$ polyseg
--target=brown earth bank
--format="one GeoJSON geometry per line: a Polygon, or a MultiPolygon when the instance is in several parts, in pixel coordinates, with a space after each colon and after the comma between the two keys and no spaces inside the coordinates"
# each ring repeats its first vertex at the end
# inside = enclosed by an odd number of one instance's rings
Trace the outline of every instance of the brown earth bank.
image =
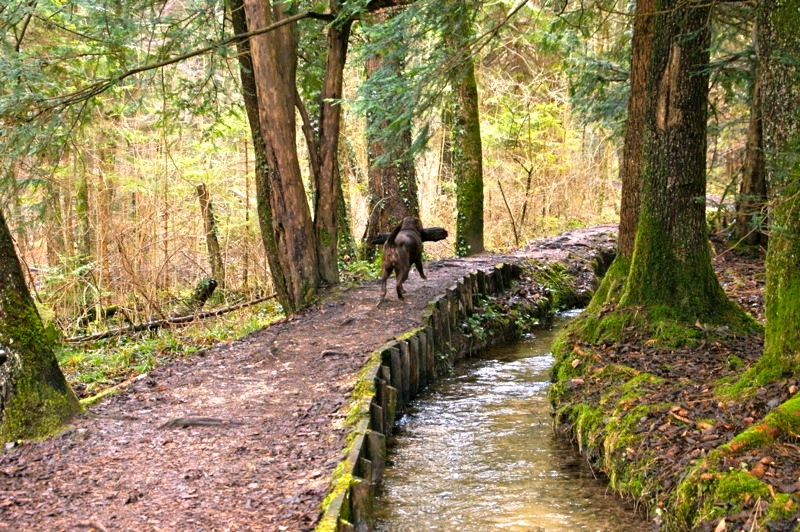
{"type": "MultiPolygon", "coordinates": [[[[405,303],[390,297],[379,307],[379,282],[331,291],[313,308],[235,342],[224,343],[153,371],[132,383],[121,393],[93,406],[62,433],[48,440],[7,447],[0,457],[0,530],[232,530],[299,531],[315,528],[333,469],[342,458],[346,435],[341,425],[357,372],[371,352],[402,333],[421,324],[424,306],[468,273],[500,263],[528,259],[563,263],[579,277],[578,285],[591,291],[594,281],[586,259],[598,248],[609,254],[613,248],[613,225],[578,230],[535,242],[516,253],[444,260],[426,264],[427,280],[411,274],[405,303]]],[[[727,292],[756,315],[762,316],[763,270],[760,259],[719,252],[714,262],[727,292]]],[[[744,360],[757,355],[758,345],[738,345],[744,360]]],[[[680,447],[665,455],[677,462],[692,450],[680,447]]]]}
{"type": "MultiPolygon", "coordinates": [[[[611,477],[612,486],[648,510],[653,521],[669,530],[739,531],[744,530],[790,531],[800,529],[800,450],[794,430],[800,381],[795,375],[755,388],[752,393],[726,394],[722,383],[734,384],[756,362],[763,349],[762,335],[736,333],[725,326],[712,328],[697,321],[695,328],[713,340],[702,340],[690,347],[670,348],[634,334],[613,345],[591,344],[567,337],[568,353],[559,363],[575,368],[575,377],[562,379],[551,391],[561,432],[579,443],[595,468],[611,477]]],[[[714,266],[727,294],[763,324],[764,316],[763,293],[765,273],[761,256],[742,255],[728,249],[725,240],[715,240],[714,266]]]]}

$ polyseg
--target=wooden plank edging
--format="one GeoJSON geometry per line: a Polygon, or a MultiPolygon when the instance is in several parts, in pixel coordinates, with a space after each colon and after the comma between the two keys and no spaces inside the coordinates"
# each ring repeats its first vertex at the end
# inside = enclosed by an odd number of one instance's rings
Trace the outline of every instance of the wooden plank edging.
{"type": "Polygon", "coordinates": [[[346,418],[352,427],[347,438],[348,444],[344,451],[345,457],[334,470],[330,488],[323,504],[323,514],[314,531],[326,532],[372,531],[372,509],[374,496],[382,478],[386,455],[386,437],[391,434],[395,420],[402,416],[408,403],[437,377],[436,364],[437,354],[453,357],[453,335],[459,334],[458,323],[477,310],[475,297],[501,292],[510,288],[512,279],[519,276],[521,269],[515,264],[501,263],[488,271],[478,270],[467,275],[430,303],[423,312],[423,326],[408,331],[372,353],[362,370],[353,392],[353,401],[346,418]]]}

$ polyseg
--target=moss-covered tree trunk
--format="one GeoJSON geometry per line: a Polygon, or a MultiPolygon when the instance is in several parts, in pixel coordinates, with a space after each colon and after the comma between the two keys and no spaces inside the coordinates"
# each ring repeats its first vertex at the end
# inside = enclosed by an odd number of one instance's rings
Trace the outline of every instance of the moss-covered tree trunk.
{"type": "Polygon", "coordinates": [[[473,59],[466,60],[463,76],[454,83],[455,105],[453,131],[453,169],[456,186],[456,255],[467,256],[484,252],[484,207],[481,134],[480,127],[478,93],[473,59]]]}
{"type": "Polygon", "coordinates": [[[80,408],[77,398],[69,387],[61,371],[37,310],[26,285],[24,277],[5,218],[0,211],[0,442],[23,438],[39,437],[48,434],[70,419],[80,408]]]}
{"type": "Polygon", "coordinates": [[[705,174],[710,16],[710,4],[703,2],[682,2],[674,0],[657,1],[649,71],[648,115],[645,123],[640,214],[627,284],[620,303],[625,306],[642,306],[651,311],[653,317],[661,316],[682,321],[709,320],[716,316],[727,315],[735,308],[725,295],[712,268],[705,216],[706,178],[705,174]]]}
{"type": "Polygon", "coordinates": [[[655,0],[639,0],[636,4],[634,19],[631,57],[630,86],[625,137],[620,168],[620,179],[622,184],[618,246],[618,257],[627,264],[632,256],[639,215],[644,126],[647,115],[648,77],[653,27],[653,13],[655,0]]]}
{"type": "Polygon", "coordinates": [[[590,311],[602,309],[606,305],[618,302],[627,277],[633,252],[640,211],[643,158],[643,141],[646,119],[648,114],[649,74],[650,57],[653,37],[653,14],[655,7],[655,0],[639,0],[636,5],[633,26],[630,75],[629,82],[630,86],[625,136],[619,173],[622,185],[617,253],[613,263],[604,277],[589,306],[590,311]]]}
{"type": "Polygon", "coordinates": [[[770,190],[770,239],[767,257],[766,322],[764,356],[761,363],[780,371],[798,373],[800,368],[800,253],[800,63],[797,58],[800,47],[800,0],[764,0],[758,5],[758,30],[759,78],[762,92],[763,138],[767,173],[770,190]]]}

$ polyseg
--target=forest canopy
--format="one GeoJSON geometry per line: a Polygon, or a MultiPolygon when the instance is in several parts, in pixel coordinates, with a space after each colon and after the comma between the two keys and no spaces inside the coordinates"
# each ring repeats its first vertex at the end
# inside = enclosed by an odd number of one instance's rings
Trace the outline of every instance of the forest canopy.
{"type": "MultiPolygon", "coordinates": [[[[241,40],[235,37],[235,2],[126,0],[119,2],[76,0],[65,2],[35,0],[9,3],[0,12],[2,47],[2,205],[35,289],[60,329],[74,334],[91,307],[122,307],[131,321],[141,322],[163,315],[176,300],[187,297],[199,280],[215,273],[203,211],[196,202],[198,185],[208,190],[225,278],[220,297],[236,300],[275,293],[273,265],[266,260],[257,187],[259,162],[242,97],[241,40]]],[[[351,3],[332,6],[294,3],[277,25],[297,27],[297,95],[304,104],[295,108],[300,172],[312,220],[316,215],[315,152],[322,144],[303,143],[311,131],[322,136],[321,103],[330,102],[342,110],[336,157],[342,194],[337,269],[355,267],[356,246],[378,201],[366,178],[374,166],[394,164],[386,155],[370,156],[371,130],[378,131],[378,140],[391,143],[402,137],[397,128],[410,128],[413,161],[419,214],[426,226],[455,227],[456,184],[452,163],[451,83],[469,58],[475,64],[483,154],[484,238],[487,250],[504,250],[572,226],[616,221],[619,210],[619,158],[622,145],[633,16],[630,6],[607,2],[582,5],[527,2],[465,5],[425,0],[410,8],[351,3]],[[341,96],[321,98],[326,76],[327,31],[352,21],[341,96]],[[472,29],[453,42],[453,20],[469,20],[472,29]],[[379,56],[384,68],[366,76],[365,63],[379,56]]],[[[751,8],[725,4],[714,9],[708,190],[724,204],[732,202],[743,160],[749,85],[752,81],[751,8]]],[[[453,241],[428,244],[430,259],[452,254],[453,241]]]]}

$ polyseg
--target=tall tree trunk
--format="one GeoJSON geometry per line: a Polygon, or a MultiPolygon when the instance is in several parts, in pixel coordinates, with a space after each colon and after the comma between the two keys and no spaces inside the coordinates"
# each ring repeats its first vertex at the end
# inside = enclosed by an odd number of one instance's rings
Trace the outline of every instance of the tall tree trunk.
{"type": "Polygon", "coordinates": [[[627,281],[640,216],[642,172],[644,157],[644,145],[643,141],[649,109],[648,104],[650,78],[649,73],[654,27],[655,0],[641,0],[636,3],[634,18],[631,57],[629,98],[625,137],[619,173],[622,184],[619,229],[616,257],[590,302],[588,309],[592,312],[601,310],[604,306],[618,302],[627,281]]]}
{"type": "Polygon", "coordinates": [[[209,194],[205,184],[201,183],[196,186],[197,193],[200,205],[202,218],[203,218],[207,248],[212,275],[217,284],[221,289],[225,289],[225,274],[222,256],[217,234],[216,221],[213,213],[213,209],[209,194]]]}
{"type": "Polygon", "coordinates": [[[482,148],[478,104],[478,92],[473,59],[469,58],[466,62],[464,76],[455,82],[455,106],[453,131],[454,167],[454,177],[456,185],[456,255],[467,256],[484,252],[484,209],[482,158],[482,148]]]}
{"type": "MultiPolygon", "coordinates": [[[[267,158],[267,151],[260,125],[257,89],[250,50],[250,40],[238,42],[237,48],[244,103],[253,142],[255,163],[254,168],[256,191],[257,214],[260,230],[272,280],[281,303],[287,309],[291,308],[285,273],[279,256],[273,228],[273,217],[270,199],[272,194],[269,178],[270,174],[267,158]]],[[[243,0],[228,0],[234,32],[238,34],[246,33],[248,29],[243,0]]]]}
{"type": "MultiPolygon", "coordinates": [[[[295,99],[296,95],[295,76],[297,61],[297,38],[295,34],[295,22],[250,39],[252,61],[257,90],[260,129],[264,139],[268,172],[268,189],[272,220],[271,228],[275,243],[278,261],[285,265],[281,301],[286,311],[292,313],[306,306],[312,299],[320,280],[314,227],[304,190],[296,144],[295,99]]],[[[291,6],[287,4],[244,0],[249,30],[260,29],[286,17],[286,12],[291,6]]]]}
{"type": "Polygon", "coordinates": [[[763,139],[770,193],[770,223],[771,231],[767,257],[766,312],[765,346],[762,362],[773,371],[796,374],[800,371],[800,245],[800,160],[797,155],[800,150],[800,64],[797,59],[800,48],[800,3],[796,0],[763,0],[758,7],[758,32],[759,80],[761,84],[763,139]]]}
{"type": "Polygon", "coordinates": [[[653,28],[653,15],[656,0],[639,0],[636,4],[634,19],[630,79],[630,85],[626,129],[622,157],[620,164],[620,177],[622,184],[619,232],[618,239],[618,255],[628,264],[632,255],[639,215],[642,160],[642,143],[645,121],[647,114],[648,76],[653,28]]]}
{"type": "MultiPolygon", "coordinates": [[[[362,254],[364,259],[373,260],[375,253],[375,248],[371,243],[379,233],[390,231],[404,218],[408,216],[420,217],[417,183],[414,161],[411,152],[412,134],[410,121],[404,121],[398,136],[388,146],[375,131],[388,127],[384,117],[378,118],[368,115],[367,141],[368,159],[368,204],[369,214],[366,230],[362,239],[362,254]]],[[[370,77],[381,69],[390,69],[396,72],[402,82],[402,61],[381,55],[368,58],[366,66],[366,76],[370,77]]],[[[377,13],[374,22],[379,23],[385,20],[385,14],[377,13]]]]}
{"type": "Polygon", "coordinates": [[[4,217],[0,211],[0,442],[24,438],[40,437],[53,431],[80,410],[79,404],[58,366],[51,342],[48,338],[37,310],[28,290],[20,263],[16,254],[13,241],[4,217]]]}
{"type": "MultiPolygon", "coordinates": [[[[765,225],[764,213],[766,209],[767,185],[762,128],[761,95],[758,60],[756,62],[751,100],[749,124],[748,128],[742,181],[737,199],[736,215],[733,233],[736,239],[751,245],[767,246],[767,236],[763,229],[765,225]]],[[[757,32],[757,22],[753,30],[757,32]]]]}
{"type": "MultiPolygon", "coordinates": [[[[322,281],[331,284],[339,283],[338,267],[339,202],[342,197],[341,179],[338,159],[338,147],[341,124],[341,107],[339,101],[342,96],[343,77],[351,25],[350,21],[331,24],[328,28],[328,52],[324,86],[320,98],[320,122],[318,148],[320,168],[317,174],[314,221],[319,272],[322,281]]],[[[335,11],[338,7],[332,1],[331,10],[335,11]]]]}
{"type": "Polygon", "coordinates": [[[736,308],[726,297],[712,268],[705,218],[705,185],[706,137],[710,19],[710,4],[693,1],[664,0],[657,2],[649,73],[650,91],[644,141],[640,214],[628,280],[620,303],[627,306],[643,306],[659,317],[687,321],[718,319],[736,308]]]}

